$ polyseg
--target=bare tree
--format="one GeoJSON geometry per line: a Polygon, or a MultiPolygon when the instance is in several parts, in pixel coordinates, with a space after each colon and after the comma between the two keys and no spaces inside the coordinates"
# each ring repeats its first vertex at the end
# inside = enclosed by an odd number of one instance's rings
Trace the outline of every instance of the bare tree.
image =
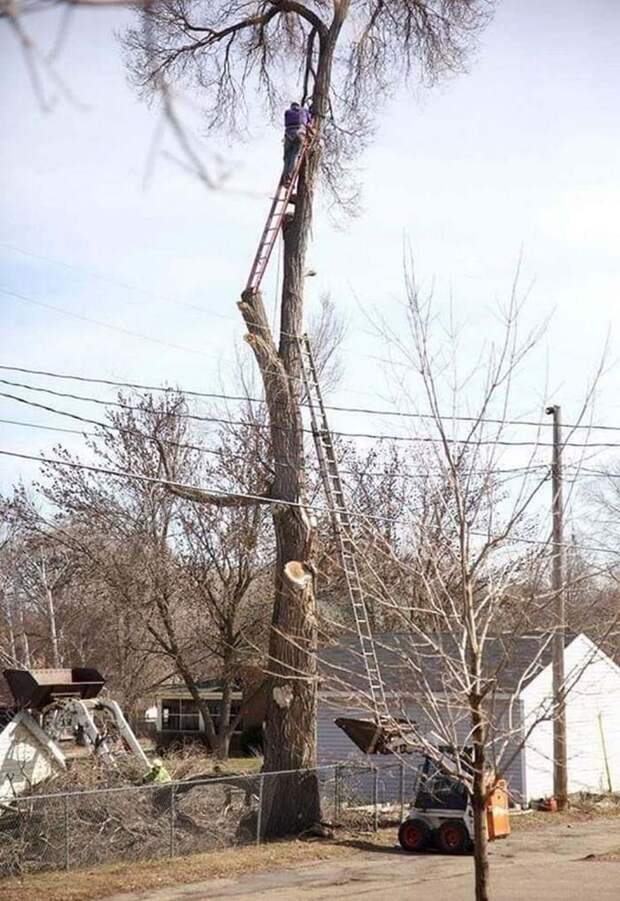
{"type": "MultiPolygon", "coordinates": [[[[474,814],[474,848],[477,901],[489,899],[489,872],[485,812],[488,796],[537,725],[556,716],[556,699],[549,697],[528,714],[527,723],[519,720],[519,700],[524,684],[548,662],[554,631],[567,628],[552,617],[554,594],[549,582],[548,527],[540,534],[540,520],[549,498],[541,493],[549,481],[549,467],[539,465],[541,449],[547,450],[538,426],[517,466],[501,467],[501,455],[511,442],[507,411],[516,387],[516,379],[542,333],[539,328],[522,335],[519,328],[520,306],[515,289],[504,312],[501,339],[463,361],[454,351],[459,337],[441,322],[430,300],[422,299],[412,278],[408,282],[408,335],[382,323],[382,332],[414,380],[416,400],[422,395],[426,406],[412,439],[430,448],[429,453],[416,456],[416,471],[437,487],[429,496],[442,510],[427,516],[423,504],[412,521],[400,513],[392,517],[392,536],[369,514],[364,526],[367,534],[377,531],[376,552],[385,556],[383,568],[366,555],[372,571],[367,577],[370,599],[387,613],[403,638],[383,647],[402,686],[402,696],[391,696],[395,716],[410,718],[412,695],[416,702],[416,717],[410,724],[420,746],[440,765],[445,747],[455,749],[459,776],[471,792],[474,814]],[[397,587],[407,581],[417,587],[403,599],[397,587]],[[434,564],[431,548],[441,548],[440,565],[434,564]],[[457,750],[472,748],[471,763],[457,750]],[[527,640],[527,657],[517,653],[521,643],[527,640]]],[[[590,658],[565,674],[564,698],[582,677],[590,658]]],[[[340,667],[329,674],[334,684],[363,696],[340,667]]],[[[605,624],[608,631],[614,627],[613,616],[605,624]]],[[[399,385],[407,383],[399,368],[399,385]]]]}
{"type": "MultiPolygon", "coordinates": [[[[284,228],[284,254],[279,336],[273,334],[260,293],[245,291],[239,306],[248,331],[247,338],[262,375],[269,417],[275,476],[263,499],[271,508],[276,539],[275,594],[269,652],[273,688],[268,707],[265,770],[305,769],[315,764],[316,676],[316,603],[312,583],[301,589],[284,578],[284,566],[295,560],[312,570],[315,541],[314,529],[305,504],[304,446],[300,410],[300,375],[297,338],[302,332],[305,258],[319,171],[338,203],[346,204],[345,164],[367,140],[378,99],[415,68],[430,80],[461,68],[472,39],[485,20],[488,4],[471,0],[444,0],[439,5],[407,0],[371,3],[366,0],[277,0],[198,2],[163,0],[150,6],[151,27],[148,41],[141,27],[130,31],[127,40],[136,79],[143,88],[154,87],[163,75],[171,84],[182,80],[199,86],[211,129],[242,127],[253,91],[275,112],[280,106],[287,73],[297,70],[301,99],[313,102],[316,137],[298,180],[294,215],[284,228]]],[[[280,779],[265,803],[265,835],[281,835],[299,830],[321,818],[317,783],[280,779]]]]}
{"type": "MultiPolygon", "coordinates": [[[[0,0],[0,25],[10,32],[20,48],[32,90],[40,109],[49,113],[58,97],[79,111],[84,109],[84,104],[78,97],[72,85],[60,74],[57,64],[71,30],[74,14],[80,10],[86,14],[93,10],[105,8],[132,9],[149,9],[151,0],[35,0],[29,3],[18,0],[0,0]],[[52,35],[50,47],[44,47],[34,38],[27,19],[38,12],[48,12],[53,9],[58,10],[58,19],[52,35]]],[[[231,173],[217,155],[209,154],[208,162],[187,116],[182,110],[182,100],[163,76],[156,79],[159,120],[153,136],[144,175],[144,184],[150,177],[155,157],[160,152],[211,191],[222,189],[231,173]],[[175,152],[161,151],[165,131],[171,135],[175,152]]]]}
{"type": "MultiPolygon", "coordinates": [[[[119,395],[116,408],[88,442],[92,458],[107,472],[80,470],[79,461],[57,447],[57,454],[64,464],[46,466],[38,491],[48,513],[44,516],[22,489],[17,491],[8,507],[14,525],[30,537],[27,552],[43,546],[59,560],[68,555],[90,614],[91,635],[97,626],[101,629],[96,647],[80,648],[80,654],[92,652],[91,664],[104,658],[108,643],[115,652],[111,663],[113,689],[118,687],[131,704],[153,684],[170,675],[180,676],[200,711],[210,746],[220,756],[227,756],[230,739],[243,716],[244,706],[232,713],[232,696],[251,663],[261,663],[271,598],[273,543],[263,507],[211,506],[199,516],[190,491],[189,501],[159,485],[131,478],[136,475],[191,484],[217,483],[225,490],[233,485],[252,494],[270,473],[263,429],[259,428],[250,407],[246,419],[225,421],[216,435],[218,448],[211,448],[190,431],[189,411],[182,396],[170,390],[161,398],[119,395]],[[219,715],[213,716],[197,685],[207,675],[219,681],[224,695],[219,715]]],[[[63,644],[75,659],[82,607],[77,604],[63,644]]],[[[38,557],[27,564],[41,581],[38,557]]],[[[39,584],[33,575],[28,584],[32,593],[39,584]]]]}

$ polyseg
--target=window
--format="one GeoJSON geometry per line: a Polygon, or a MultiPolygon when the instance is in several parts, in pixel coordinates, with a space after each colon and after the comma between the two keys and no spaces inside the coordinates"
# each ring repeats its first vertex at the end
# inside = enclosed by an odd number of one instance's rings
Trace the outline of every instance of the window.
{"type": "Polygon", "coordinates": [[[195,701],[191,699],[164,699],[162,702],[162,731],[179,732],[200,732],[200,727],[198,709],[195,701]]]}
{"type": "MultiPolygon", "coordinates": [[[[197,732],[204,731],[196,702],[191,699],[163,699],[161,703],[162,717],[162,732],[197,732]]],[[[205,701],[212,719],[214,728],[217,734],[219,729],[221,712],[221,699],[205,701]]],[[[230,722],[233,722],[240,713],[242,704],[240,700],[231,701],[230,722]]],[[[239,733],[243,730],[241,720],[235,729],[235,733],[239,733]]]]}
{"type": "Polygon", "coordinates": [[[467,806],[468,794],[466,787],[457,779],[447,775],[436,774],[430,778],[423,779],[417,793],[415,806],[420,809],[465,810],[467,806]]]}
{"type": "MultiPolygon", "coordinates": [[[[212,700],[207,702],[208,709],[213,722],[214,728],[217,734],[219,729],[221,710],[221,700],[212,700]]],[[[229,722],[232,723],[238,715],[241,709],[241,701],[231,701],[230,717],[229,722]]],[[[235,732],[241,732],[241,723],[239,723],[235,729],[235,732]]]]}

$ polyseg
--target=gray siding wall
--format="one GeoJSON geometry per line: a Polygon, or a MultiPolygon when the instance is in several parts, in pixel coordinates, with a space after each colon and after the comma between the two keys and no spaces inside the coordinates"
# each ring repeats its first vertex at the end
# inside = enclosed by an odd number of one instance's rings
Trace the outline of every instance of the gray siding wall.
{"type": "MultiPolygon", "coordinates": [[[[397,802],[400,797],[400,758],[390,755],[364,755],[335,723],[336,717],[357,717],[369,720],[369,712],[348,707],[338,708],[320,699],[318,711],[317,739],[318,761],[319,765],[339,763],[361,766],[376,765],[378,769],[378,789],[379,803],[397,802]]],[[[525,803],[526,787],[524,783],[524,752],[520,749],[502,776],[507,779],[510,794],[517,804],[525,803]]],[[[416,770],[421,762],[421,756],[413,755],[403,755],[406,803],[412,802],[416,770]]],[[[344,777],[359,790],[361,800],[371,804],[373,788],[373,774],[369,771],[344,777]]],[[[419,724],[424,723],[425,717],[421,709],[415,705],[407,706],[408,717],[419,724]]],[[[463,741],[467,733],[467,726],[464,720],[458,731],[463,741]]],[[[517,737],[512,744],[514,749],[519,743],[517,737]]],[[[509,749],[507,757],[513,756],[509,749]]]]}

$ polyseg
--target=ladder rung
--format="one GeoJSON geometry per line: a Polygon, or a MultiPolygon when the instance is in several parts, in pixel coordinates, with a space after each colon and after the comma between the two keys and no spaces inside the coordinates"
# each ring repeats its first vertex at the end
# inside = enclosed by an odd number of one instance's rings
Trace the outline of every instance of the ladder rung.
{"type": "Polygon", "coordinates": [[[361,653],[364,663],[370,692],[377,716],[386,707],[385,694],[372,634],[364,592],[360,583],[357,565],[357,549],[350,533],[350,517],[345,507],[346,498],[339,471],[339,466],[325,409],[309,340],[305,336],[297,340],[304,386],[306,390],[311,414],[312,430],[323,485],[334,530],[339,542],[340,561],[345,575],[350,603],[354,614],[361,653]]]}

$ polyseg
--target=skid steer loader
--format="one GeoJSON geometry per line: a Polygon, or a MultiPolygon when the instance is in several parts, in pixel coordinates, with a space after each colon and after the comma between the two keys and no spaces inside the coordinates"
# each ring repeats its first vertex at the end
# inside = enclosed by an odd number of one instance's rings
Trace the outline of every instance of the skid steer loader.
{"type": "MultiPolygon", "coordinates": [[[[471,759],[466,751],[460,753],[460,775],[455,756],[444,750],[440,762],[427,756],[417,775],[416,786],[413,805],[400,826],[398,836],[401,847],[408,852],[420,852],[432,846],[445,853],[459,853],[473,849],[474,823],[472,799],[462,771],[471,771],[471,759]]],[[[509,834],[508,801],[505,781],[498,780],[487,803],[486,814],[487,833],[489,840],[504,838],[509,834]]]]}

